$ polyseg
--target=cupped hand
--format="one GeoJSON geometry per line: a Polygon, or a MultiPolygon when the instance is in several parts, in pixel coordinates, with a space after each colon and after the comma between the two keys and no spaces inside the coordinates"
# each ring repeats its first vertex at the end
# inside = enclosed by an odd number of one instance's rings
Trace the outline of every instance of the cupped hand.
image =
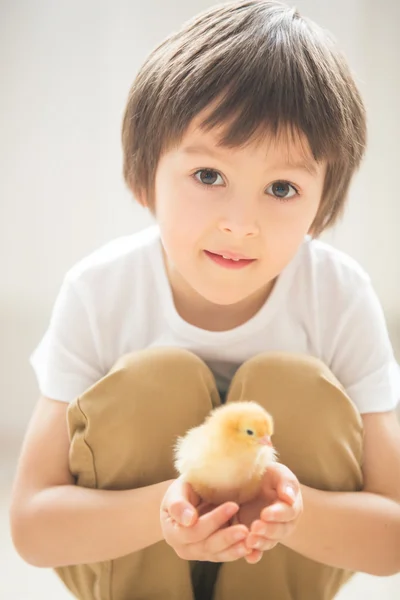
{"type": "Polygon", "coordinates": [[[291,535],[298,523],[303,511],[303,504],[301,490],[299,482],[295,475],[285,466],[279,463],[273,463],[267,470],[263,478],[260,492],[256,499],[242,505],[238,513],[237,520],[247,526],[250,532],[246,540],[246,545],[252,551],[244,558],[250,563],[257,563],[261,558],[263,552],[271,549],[291,535]]]}
{"type": "Polygon", "coordinates": [[[167,490],[162,501],[160,511],[160,520],[164,539],[175,551],[180,558],[187,560],[194,560],[216,562],[230,562],[252,553],[245,541],[249,535],[249,528],[243,524],[229,525],[230,520],[237,514],[239,507],[236,503],[228,502],[214,508],[206,507],[201,504],[201,499],[193,490],[191,486],[180,477],[173,482],[167,490]]]}

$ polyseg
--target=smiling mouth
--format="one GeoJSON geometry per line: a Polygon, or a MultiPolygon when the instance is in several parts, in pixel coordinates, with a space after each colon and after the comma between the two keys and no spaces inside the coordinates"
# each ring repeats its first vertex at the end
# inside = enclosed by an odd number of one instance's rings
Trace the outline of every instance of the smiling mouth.
{"type": "Polygon", "coordinates": [[[205,255],[215,263],[223,267],[233,269],[239,269],[248,266],[253,263],[257,259],[241,258],[233,255],[229,256],[226,254],[218,254],[211,252],[207,250],[204,250],[205,255]]]}

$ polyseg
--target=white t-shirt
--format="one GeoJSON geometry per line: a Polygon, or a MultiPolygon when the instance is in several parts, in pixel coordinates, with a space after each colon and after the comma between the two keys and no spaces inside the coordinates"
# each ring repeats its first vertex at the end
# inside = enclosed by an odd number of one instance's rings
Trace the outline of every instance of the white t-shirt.
{"type": "Polygon", "coordinates": [[[47,332],[31,357],[31,363],[36,373],[41,393],[45,396],[69,403],[106,374],[120,356],[149,347],[176,346],[191,350],[204,360],[213,371],[220,391],[224,394],[237,367],[251,357],[264,351],[283,351],[308,354],[320,358],[338,378],[361,413],[387,411],[395,407],[400,397],[400,371],[394,358],[382,310],[367,275],[355,261],[327,244],[307,237],[295,256],[279,276],[271,294],[260,310],[245,324],[228,331],[214,332],[200,329],[184,321],[176,311],[164,264],[158,227],[154,226],[135,234],[119,238],[105,245],[78,263],[67,273],[54,307],[47,332]]]}

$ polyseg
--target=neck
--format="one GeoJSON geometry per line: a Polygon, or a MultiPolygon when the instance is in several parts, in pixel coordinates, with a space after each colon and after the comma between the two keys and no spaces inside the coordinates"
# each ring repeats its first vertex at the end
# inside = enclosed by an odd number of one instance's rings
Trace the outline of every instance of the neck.
{"type": "Polygon", "coordinates": [[[272,290],[276,280],[272,281],[252,295],[235,304],[229,305],[220,305],[212,303],[200,295],[183,280],[176,272],[172,272],[171,267],[167,264],[167,271],[173,296],[175,308],[180,316],[188,323],[199,328],[210,331],[227,331],[235,328],[247,322],[259,311],[266,301],[272,290]]]}

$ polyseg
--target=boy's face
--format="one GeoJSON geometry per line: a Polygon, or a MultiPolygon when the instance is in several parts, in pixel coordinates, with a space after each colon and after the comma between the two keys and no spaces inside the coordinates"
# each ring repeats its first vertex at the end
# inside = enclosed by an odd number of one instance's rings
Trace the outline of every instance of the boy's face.
{"type": "Polygon", "coordinates": [[[291,142],[289,154],[287,141],[267,140],[232,149],[217,145],[217,131],[206,132],[198,128],[201,114],[191,124],[179,145],[165,152],[160,159],[155,179],[156,217],[159,223],[169,277],[177,304],[183,304],[206,308],[215,305],[247,307],[248,317],[261,306],[272,288],[275,279],[294,256],[315,218],[319,205],[324,181],[325,165],[308,158],[314,172],[310,173],[304,168],[287,165],[288,161],[304,163],[304,144],[291,142]],[[252,259],[235,261],[231,258],[252,259]]]}

